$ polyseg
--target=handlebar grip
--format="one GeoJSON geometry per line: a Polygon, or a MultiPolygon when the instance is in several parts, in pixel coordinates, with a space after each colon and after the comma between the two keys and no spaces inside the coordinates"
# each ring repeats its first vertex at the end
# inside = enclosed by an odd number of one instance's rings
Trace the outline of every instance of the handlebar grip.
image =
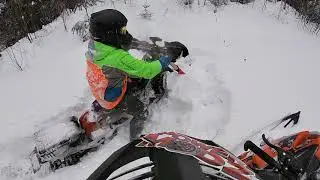
{"type": "Polygon", "coordinates": [[[170,65],[171,66],[173,70],[177,71],[179,68],[177,65],[171,62],[170,65]]]}
{"type": "Polygon", "coordinates": [[[280,169],[281,168],[280,164],[279,164],[271,157],[265,152],[257,146],[251,141],[246,141],[244,145],[244,150],[247,151],[249,149],[254,153],[257,155],[268,164],[273,167],[280,169]]]}
{"type": "Polygon", "coordinates": [[[170,64],[171,68],[177,72],[179,73],[177,74],[185,74],[184,71],[181,70],[178,65],[175,64],[171,62],[170,64]]]}

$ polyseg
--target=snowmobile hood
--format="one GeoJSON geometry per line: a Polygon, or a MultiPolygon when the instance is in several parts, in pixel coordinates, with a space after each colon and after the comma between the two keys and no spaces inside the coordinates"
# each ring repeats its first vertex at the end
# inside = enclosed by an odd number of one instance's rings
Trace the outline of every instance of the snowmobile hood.
{"type": "Polygon", "coordinates": [[[251,170],[231,153],[215,143],[211,141],[194,138],[183,134],[172,132],[165,132],[161,133],[149,134],[131,142],[112,154],[99,168],[88,177],[89,180],[108,179],[108,178],[116,180],[124,175],[133,176],[131,179],[148,178],[153,177],[160,180],[170,179],[185,180],[192,180],[196,179],[201,180],[207,180],[208,177],[216,179],[241,179],[245,180],[254,179],[258,179],[252,170],[251,170]],[[136,167],[124,172],[115,171],[133,161],[136,167]],[[135,174],[134,172],[143,168],[153,166],[150,171],[145,172],[139,175],[135,174]],[[146,163],[140,160],[144,157],[148,157],[151,162],[146,163]],[[132,171],[133,174],[129,175],[132,171]]]}

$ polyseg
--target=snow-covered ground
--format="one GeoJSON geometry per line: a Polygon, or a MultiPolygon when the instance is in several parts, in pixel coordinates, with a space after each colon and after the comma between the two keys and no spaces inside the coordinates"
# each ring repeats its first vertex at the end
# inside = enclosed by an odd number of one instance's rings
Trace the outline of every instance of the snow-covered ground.
{"type": "MultiPolygon", "coordinates": [[[[152,1],[150,9],[153,14],[151,21],[139,17],[143,0],[140,4],[135,1],[131,4],[116,3],[115,7],[123,12],[129,19],[128,30],[137,38],[146,40],[148,36],[158,36],[169,41],[177,40],[187,45],[190,51],[190,59],[182,60],[178,64],[188,73],[183,76],[170,73],[168,83],[171,90],[169,99],[163,101],[153,108],[152,122],[146,126],[145,132],[166,131],[177,131],[205,139],[213,139],[218,143],[231,149],[245,137],[256,129],[291,112],[302,110],[300,125],[291,131],[297,131],[303,129],[320,130],[318,111],[320,107],[320,86],[318,82],[320,62],[319,58],[320,38],[306,30],[292,13],[279,13],[279,5],[269,4],[265,7],[259,2],[248,5],[231,4],[221,8],[215,14],[212,7],[195,7],[191,10],[176,6],[176,1],[152,1]]],[[[24,39],[12,47],[18,60],[23,59],[24,71],[18,72],[11,63],[8,54],[12,49],[7,49],[0,61],[0,119],[1,124],[0,139],[0,179],[85,179],[116,149],[128,142],[126,129],[117,137],[98,151],[83,158],[82,162],[74,166],[65,168],[45,176],[33,175],[28,172],[30,166],[26,157],[33,147],[32,134],[42,126],[48,126],[69,115],[78,115],[92,100],[85,77],[85,57],[86,43],[81,42],[77,36],[65,31],[60,18],[38,33],[39,38],[32,45],[24,39]]],[[[67,26],[71,29],[72,25],[85,17],[85,12],[81,11],[67,18],[67,26]]],[[[89,9],[89,13],[113,6],[108,0],[105,4],[89,9]]]]}

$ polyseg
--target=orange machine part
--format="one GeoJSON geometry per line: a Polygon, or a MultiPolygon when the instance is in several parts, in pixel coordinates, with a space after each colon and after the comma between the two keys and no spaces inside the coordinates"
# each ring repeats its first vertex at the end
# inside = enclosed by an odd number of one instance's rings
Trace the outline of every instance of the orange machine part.
{"type": "Polygon", "coordinates": [[[309,131],[302,131],[304,132],[300,132],[297,136],[292,145],[291,148],[296,149],[301,145],[305,143],[308,138],[310,134],[309,131]]]}
{"type": "Polygon", "coordinates": [[[89,112],[88,111],[86,112],[80,117],[79,121],[82,127],[85,131],[86,135],[88,135],[88,136],[94,131],[97,129],[97,123],[95,122],[89,122],[88,119],[89,112]]]}
{"type": "MultiPolygon", "coordinates": [[[[255,165],[257,168],[262,169],[266,167],[267,165],[268,164],[257,155],[255,153],[252,157],[253,165],[255,165]]],[[[270,156],[273,158],[277,156],[277,153],[270,148],[270,147],[266,145],[264,149],[263,147],[264,152],[265,152],[270,156]]]]}

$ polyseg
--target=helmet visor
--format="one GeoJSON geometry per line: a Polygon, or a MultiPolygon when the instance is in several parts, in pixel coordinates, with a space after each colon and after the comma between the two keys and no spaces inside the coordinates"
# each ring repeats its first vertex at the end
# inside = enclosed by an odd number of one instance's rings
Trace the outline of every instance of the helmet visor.
{"type": "Polygon", "coordinates": [[[127,34],[127,28],[128,27],[124,26],[120,29],[120,34],[124,35],[127,34]]]}

